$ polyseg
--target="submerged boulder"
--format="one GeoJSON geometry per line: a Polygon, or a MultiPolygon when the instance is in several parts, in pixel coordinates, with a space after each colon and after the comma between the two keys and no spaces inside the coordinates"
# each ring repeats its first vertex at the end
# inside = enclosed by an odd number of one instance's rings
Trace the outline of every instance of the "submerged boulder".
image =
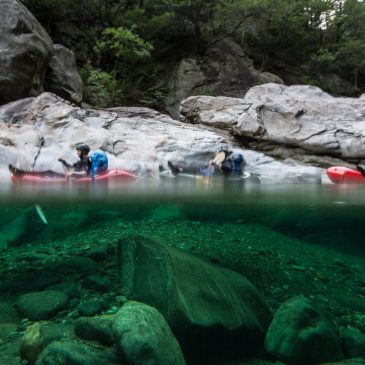
{"type": "Polygon", "coordinates": [[[248,353],[254,351],[255,347],[262,343],[271,318],[271,314],[256,288],[245,278],[241,275],[228,269],[219,266],[193,255],[140,236],[131,236],[123,239],[119,242],[117,252],[121,276],[122,290],[127,297],[146,303],[158,309],[166,319],[186,353],[201,357],[218,356],[227,357],[243,352],[248,353]]]}
{"type": "Polygon", "coordinates": [[[22,316],[29,319],[33,321],[48,319],[55,315],[61,310],[65,308],[69,301],[68,296],[64,292],[49,290],[50,291],[35,292],[24,294],[19,297],[16,302],[17,309],[22,316]]]}
{"type": "Polygon", "coordinates": [[[341,328],[340,333],[341,338],[345,355],[348,358],[355,358],[360,357],[365,359],[365,334],[356,328],[349,326],[347,328],[343,327],[341,328]]]}
{"type": "Polygon", "coordinates": [[[35,96],[40,94],[43,90],[43,82],[46,71],[47,65],[53,54],[53,46],[52,41],[45,30],[30,12],[17,0],[0,0],[0,67],[0,104],[30,96],[35,96]]]}
{"type": "Polygon", "coordinates": [[[267,333],[265,340],[265,347],[270,354],[290,365],[316,365],[323,362],[336,361],[343,359],[343,355],[339,338],[333,326],[313,305],[309,300],[303,297],[294,297],[283,303],[276,313],[267,333]]]}
{"type": "Polygon", "coordinates": [[[185,361],[179,345],[177,341],[163,316],[154,308],[142,303],[130,301],[123,305],[117,314],[113,324],[113,331],[116,341],[116,345],[122,357],[131,365],[143,365],[147,364],[156,365],[185,365],[185,361]]]}
{"type": "Polygon", "coordinates": [[[9,246],[19,246],[28,243],[29,239],[34,236],[46,227],[45,222],[43,222],[37,212],[37,207],[30,207],[25,209],[13,220],[6,225],[1,228],[0,233],[0,249],[9,246]]]}
{"type": "Polygon", "coordinates": [[[65,341],[55,341],[50,344],[42,351],[35,364],[38,365],[63,365],[67,364],[72,365],[102,365],[119,364],[120,360],[112,349],[106,349],[96,345],[67,340],[65,341]]]}

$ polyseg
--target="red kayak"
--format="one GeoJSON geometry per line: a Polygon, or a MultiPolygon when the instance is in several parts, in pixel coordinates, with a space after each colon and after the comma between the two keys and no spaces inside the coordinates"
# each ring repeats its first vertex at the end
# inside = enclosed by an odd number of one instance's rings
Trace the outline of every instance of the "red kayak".
{"type": "Polygon", "coordinates": [[[93,181],[106,183],[110,181],[111,182],[130,182],[136,179],[136,176],[126,171],[119,169],[109,169],[106,174],[99,175],[94,178],[90,177],[75,178],[67,179],[66,177],[52,176],[41,176],[34,174],[30,172],[18,176],[14,175],[10,178],[14,184],[50,184],[85,183],[89,183],[93,181]]]}
{"type": "Polygon", "coordinates": [[[348,168],[339,166],[335,166],[327,169],[327,174],[331,181],[337,184],[364,184],[365,182],[365,176],[362,175],[360,171],[355,170],[348,168]]]}

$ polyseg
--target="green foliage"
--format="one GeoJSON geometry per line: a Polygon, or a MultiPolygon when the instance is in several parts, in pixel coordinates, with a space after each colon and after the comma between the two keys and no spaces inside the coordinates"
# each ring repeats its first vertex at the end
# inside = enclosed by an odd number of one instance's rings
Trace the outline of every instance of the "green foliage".
{"type": "Polygon", "coordinates": [[[121,86],[117,80],[114,72],[110,73],[97,69],[93,69],[88,65],[81,69],[80,72],[85,84],[84,95],[86,101],[97,107],[107,107],[115,104],[121,97],[121,86]]]}
{"type": "Polygon", "coordinates": [[[327,69],[328,71],[328,66],[333,64],[336,60],[336,54],[332,53],[328,49],[324,49],[322,48],[316,53],[312,55],[311,60],[311,64],[313,68],[323,72],[327,69]]]}
{"type": "Polygon", "coordinates": [[[75,52],[79,66],[86,65],[81,69],[86,86],[86,101],[99,106],[109,106],[117,104],[139,104],[162,108],[166,89],[166,80],[174,63],[181,57],[200,56],[212,45],[227,37],[233,38],[253,60],[256,68],[275,73],[289,68],[294,71],[310,69],[311,73],[306,75],[308,83],[317,84],[316,73],[334,72],[361,89],[365,89],[365,1],[356,0],[162,0],[23,0],[24,4],[29,8],[50,34],[55,43],[64,44],[75,52]]]}
{"type": "Polygon", "coordinates": [[[117,28],[107,28],[103,31],[101,40],[96,44],[95,51],[101,54],[104,53],[112,54],[115,59],[119,61],[121,60],[125,62],[134,62],[145,59],[150,57],[153,46],[150,42],[145,41],[135,33],[128,29],[121,27],[117,28]]]}

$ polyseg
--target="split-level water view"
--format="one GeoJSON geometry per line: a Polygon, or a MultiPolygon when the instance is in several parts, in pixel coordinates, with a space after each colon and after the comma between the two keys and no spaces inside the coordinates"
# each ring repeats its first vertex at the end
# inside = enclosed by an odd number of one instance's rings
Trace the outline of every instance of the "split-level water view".
{"type": "MultiPolygon", "coordinates": [[[[321,364],[362,357],[365,350],[365,247],[364,239],[365,193],[363,186],[313,185],[270,186],[248,185],[235,189],[227,187],[214,190],[194,185],[181,190],[166,187],[147,192],[145,188],[115,192],[90,190],[85,194],[70,190],[60,195],[55,193],[10,191],[2,194],[0,216],[0,364],[18,364],[128,364],[134,358],[146,365],[152,351],[159,364],[321,364]]],[[[354,364],[363,363],[359,359],[348,362],[354,364]]]]}

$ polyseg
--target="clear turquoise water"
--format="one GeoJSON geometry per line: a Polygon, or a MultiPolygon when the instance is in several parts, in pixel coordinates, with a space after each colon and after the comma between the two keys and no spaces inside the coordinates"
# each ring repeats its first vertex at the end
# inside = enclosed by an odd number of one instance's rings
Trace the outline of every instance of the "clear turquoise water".
{"type": "Polygon", "coordinates": [[[94,248],[103,248],[112,252],[120,238],[127,235],[141,235],[197,255],[242,274],[256,286],[273,312],[286,300],[296,295],[304,295],[316,300],[327,309],[336,324],[352,325],[358,328],[363,325],[357,315],[365,312],[363,287],[365,275],[365,243],[363,230],[365,218],[365,186],[311,185],[270,186],[250,185],[237,187],[223,186],[209,187],[195,184],[178,186],[170,185],[150,187],[146,186],[130,187],[120,191],[90,188],[86,191],[68,188],[62,191],[18,190],[4,190],[0,197],[0,231],[3,242],[0,241],[0,298],[9,295],[15,298],[25,290],[19,284],[25,272],[35,272],[51,262],[56,262],[62,257],[84,257],[94,248]],[[35,205],[41,206],[44,218],[37,211],[35,205]],[[7,248],[4,239],[11,241],[7,248]]]}

